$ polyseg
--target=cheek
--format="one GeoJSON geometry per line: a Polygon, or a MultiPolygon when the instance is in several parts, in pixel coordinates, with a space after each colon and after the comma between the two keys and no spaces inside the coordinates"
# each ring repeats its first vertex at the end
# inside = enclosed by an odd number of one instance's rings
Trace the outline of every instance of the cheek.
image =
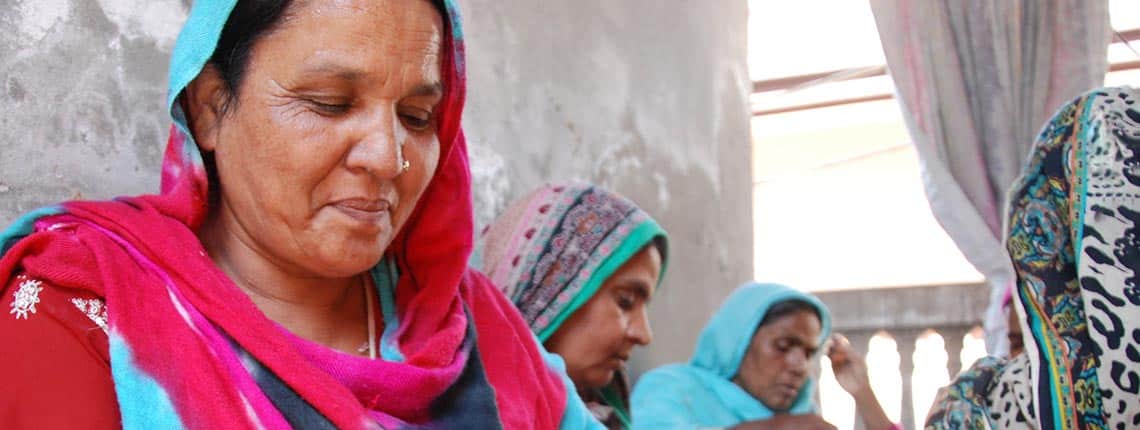
{"type": "Polygon", "coordinates": [[[336,127],[309,127],[296,121],[284,121],[280,114],[269,109],[263,112],[250,112],[238,118],[226,139],[227,156],[233,156],[229,163],[234,168],[266,186],[262,192],[285,194],[269,196],[277,198],[300,196],[299,190],[308,191],[339,162],[345,151],[343,139],[339,139],[336,127]]]}
{"type": "Polygon", "coordinates": [[[758,381],[763,383],[763,385],[768,385],[774,377],[776,375],[783,371],[784,363],[780,354],[768,348],[762,348],[760,354],[758,354],[754,363],[758,381]]]}
{"type": "Polygon", "coordinates": [[[434,175],[440,164],[441,146],[437,136],[433,135],[423,139],[417,139],[412,148],[416,153],[411,155],[419,159],[423,166],[424,175],[428,180],[434,175]]]}
{"type": "Polygon", "coordinates": [[[577,358],[580,366],[593,365],[598,361],[609,358],[613,353],[614,346],[620,345],[624,335],[617,329],[612,316],[599,315],[596,306],[588,306],[596,303],[587,303],[587,305],[575,312],[559,331],[559,346],[563,351],[563,357],[573,356],[577,358]]]}
{"type": "Polygon", "coordinates": [[[624,312],[618,304],[608,297],[599,296],[600,300],[591,303],[590,315],[591,329],[586,335],[598,340],[596,344],[605,344],[597,348],[610,348],[617,344],[624,344],[627,329],[630,319],[630,314],[624,312]]]}
{"type": "Polygon", "coordinates": [[[439,144],[435,137],[431,136],[430,138],[412,138],[404,147],[404,157],[411,164],[410,170],[397,177],[396,182],[398,190],[400,203],[396,214],[398,230],[414,209],[418,201],[430,183],[438,167],[439,161],[439,144]]]}

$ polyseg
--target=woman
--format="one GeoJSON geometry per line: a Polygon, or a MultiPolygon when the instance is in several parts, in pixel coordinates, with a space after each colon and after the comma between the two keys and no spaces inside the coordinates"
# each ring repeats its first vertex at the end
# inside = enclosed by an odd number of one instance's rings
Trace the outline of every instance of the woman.
{"type": "MultiPolygon", "coordinates": [[[[689,363],[668,365],[651,371],[642,376],[633,393],[633,411],[639,417],[634,428],[704,429],[709,428],[760,429],[835,429],[813,412],[812,397],[814,386],[809,374],[811,361],[829,337],[830,317],[826,307],[815,297],[784,286],[772,284],[746,284],[734,291],[711,319],[699,337],[694,355],[689,363]]],[[[841,335],[832,336],[829,354],[836,377],[841,386],[853,396],[866,429],[883,430],[898,428],[890,423],[871,390],[865,364],[841,335]]]]}
{"type": "Polygon", "coordinates": [[[628,408],[628,383],[625,378],[624,365],[634,347],[648,345],[652,337],[646,308],[665,271],[666,233],[651,217],[627,199],[595,186],[572,183],[545,185],[514,203],[485,230],[477,246],[475,262],[520,310],[532,330],[549,351],[558,355],[565,361],[568,374],[596,417],[610,428],[629,428],[631,419],[628,408]]]}
{"type": "Polygon", "coordinates": [[[1137,108],[1140,95],[1134,88],[1103,88],[1080,96],[1059,110],[1038,137],[1021,177],[1011,189],[1006,243],[1017,277],[1014,304],[1023,332],[1024,353],[1008,361],[987,356],[944,388],[927,418],[926,428],[1104,429],[1137,428],[1140,423],[1140,293],[1135,280],[1140,270],[1138,225],[1140,221],[1140,112],[1137,108]]]}
{"type": "Polygon", "coordinates": [[[163,166],[161,194],[96,202],[68,202],[21,217],[0,239],[0,299],[11,311],[0,320],[6,388],[0,391],[0,420],[5,427],[166,428],[568,428],[597,426],[552,359],[549,364],[516,311],[486,279],[466,268],[472,237],[469,173],[460,119],[464,98],[463,42],[455,4],[423,0],[363,1],[197,0],[172,55],[168,101],[174,121],[163,166]]]}

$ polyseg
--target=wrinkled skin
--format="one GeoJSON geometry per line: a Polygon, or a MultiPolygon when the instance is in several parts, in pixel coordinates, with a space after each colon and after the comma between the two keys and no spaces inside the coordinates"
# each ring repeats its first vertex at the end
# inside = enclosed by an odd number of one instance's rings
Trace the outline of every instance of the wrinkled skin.
{"type": "Polygon", "coordinates": [[[266,315],[301,336],[341,350],[352,351],[366,338],[362,273],[379,262],[393,238],[405,224],[435,171],[441,150],[436,134],[436,106],[443,97],[440,69],[443,24],[440,14],[425,0],[358,1],[295,1],[277,26],[254,44],[243,81],[229,94],[216,69],[209,65],[188,87],[183,99],[192,132],[201,150],[215,159],[220,198],[198,234],[210,255],[266,315]]]}

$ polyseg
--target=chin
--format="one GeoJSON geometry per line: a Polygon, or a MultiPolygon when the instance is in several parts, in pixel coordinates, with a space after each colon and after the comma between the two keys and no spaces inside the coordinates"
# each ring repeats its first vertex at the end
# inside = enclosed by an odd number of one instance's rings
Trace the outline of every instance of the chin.
{"type": "Polygon", "coordinates": [[[314,264],[310,264],[311,270],[319,276],[332,279],[335,278],[346,278],[359,275],[368,271],[378,263],[379,259],[369,262],[347,262],[343,260],[331,262],[327,261],[315,261],[314,264]]]}
{"type": "Polygon", "coordinates": [[[314,256],[309,260],[308,265],[313,271],[321,273],[325,276],[332,278],[347,277],[354,276],[369,270],[381,261],[384,255],[383,250],[369,249],[354,249],[346,247],[337,252],[332,249],[314,256]]]}
{"type": "Polygon", "coordinates": [[[578,389],[597,389],[602,388],[610,384],[614,380],[616,372],[611,370],[603,374],[593,375],[589,378],[581,383],[578,389]]]}
{"type": "Polygon", "coordinates": [[[761,401],[762,404],[774,412],[781,413],[788,411],[792,405],[792,400],[781,400],[776,402],[768,401],[761,401]]]}

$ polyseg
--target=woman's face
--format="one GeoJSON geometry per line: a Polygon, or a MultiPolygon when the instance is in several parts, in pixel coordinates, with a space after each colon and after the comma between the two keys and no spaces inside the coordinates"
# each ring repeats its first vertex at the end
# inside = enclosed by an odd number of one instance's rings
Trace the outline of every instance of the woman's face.
{"type": "Polygon", "coordinates": [[[821,331],[819,318],[810,310],[802,310],[773,319],[758,328],[741,363],[735,382],[771,410],[779,412],[788,410],[798,395],[809,374],[809,364],[818,347],[821,331]]]}
{"type": "Polygon", "coordinates": [[[360,273],[375,264],[410,215],[436,169],[440,153],[435,109],[443,96],[440,69],[443,21],[432,5],[422,0],[350,1],[319,0],[294,3],[274,30],[255,43],[244,79],[228,111],[223,112],[216,91],[221,82],[215,70],[207,68],[188,91],[208,96],[190,96],[191,102],[201,101],[207,106],[193,109],[195,136],[203,150],[214,152],[220,184],[221,203],[212,216],[231,234],[265,258],[302,276],[343,277],[360,273]],[[401,169],[404,159],[410,164],[408,170],[401,169]]]}
{"type": "Polygon", "coordinates": [[[657,247],[650,245],[638,252],[605,281],[596,293],[567,319],[545,344],[548,350],[561,356],[566,363],[568,375],[579,389],[602,388],[613,380],[615,371],[620,370],[629,358],[634,346],[644,346],[651,342],[652,337],[647,307],[658,282],[661,266],[661,257],[657,247]]]}

